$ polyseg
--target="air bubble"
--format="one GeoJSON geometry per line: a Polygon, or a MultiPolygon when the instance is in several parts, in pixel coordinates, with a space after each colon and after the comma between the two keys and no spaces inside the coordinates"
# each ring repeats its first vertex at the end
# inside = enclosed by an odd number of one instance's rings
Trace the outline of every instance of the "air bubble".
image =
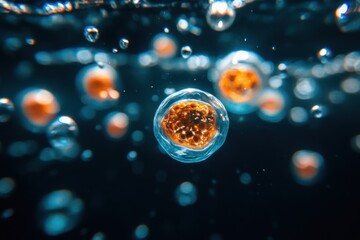
{"type": "Polygon", "coordinates": [[[0,101],[0,123],[3,123],[8,121],[11,117],[14,112],[14,105],[12,101],[7,98],[1,98],[0,101]]]}
{"type": "Polygon", "coordinates": [[[128,48],[129,44],[129,40],[125,38],[122,38],[119,40],[119,44],[120,48],[124,50],[128,48]]]}
{"type": "Polygon", "coordinates": [[[185,59],[189,58],[191,56],[192,52],[192,50],[190,46],[185,46],[181,48],[181,56],[185,59]]]}
{"type": "Polygon", "coordinates": [[[206,20],[210,27],[216,31],[223,31],[229,28],[233,23],[235,19],[236,14],[234,8],[226,1],[225,1],[219,0],[221,1],[216,1],[211,4],[210,5],[207,11],[206,20]]]}
{"type": "Polygon", "coordinates": [[[76,142],[76,138],[78,134],[78,127],[75,121],[71,118],[67,116],[60,116],[52,122],[49,126],[47,130],[47,136],[50,143],[55,149],[64,150],[71,149],[76,142]]]}
{"type": "Polygon", "coordinates": [[[312,105],[310,112],[311,110],[311,113],[314,118],[319,118],[317,119],[324,117],[326,115],[327,111],[326,107],[321,105],[314,105],[313,107],[312,105]]]}
{"type": "Polygon", "coordinates": [[[99,32],[97,28],[93,26],[86,26],[84,29],[84,35],[87,41],[91,42],[92,43],[96,42],[99,37],[99,32]]]}

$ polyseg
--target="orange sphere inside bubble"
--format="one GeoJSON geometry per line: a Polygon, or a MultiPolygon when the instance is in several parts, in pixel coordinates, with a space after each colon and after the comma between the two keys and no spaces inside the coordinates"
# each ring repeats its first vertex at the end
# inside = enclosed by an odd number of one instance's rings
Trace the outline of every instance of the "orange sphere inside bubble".
{"type": "Polygon", "coordinates": [[[34,90],[27,93],[22,97],[21,107],[24,115],[29,122],[39,127],[43,127],[49,124],[54,118],[59,111],[59,105],[57,101],[52,93],[48,91],[43,89],[34,90]]]}
{"type": "Polygon", "coordinates": [[[261,80],[259,76],[256,71],[248,68],[243,68],[240,67],[236,68],[232,68],[227,70],[223,72],[218,83],[219,90],[223,96],[230,100],[234,102],[246,102],[251,100],[254,98],[261,86],[261,80]]]}
{"type": "Polygon", "coordinates": [[[260,109],[268,114],[276,114],[283,110],[285,104],[283,99],[279,96],[274,94],[266,94],[268,95],[260,96],[259,105],[260,109]]]}
{"type": "Polygon", "coordinates": [[[318,172],[318,168],[319,168],[317,159],[315,157],[308,155],[310,156],[305,156],[300,159],[297,159],[294,164],[295,164],[295,170],[297,175],[301,178],[306,179],[310,179],[314,178],[317,174],[318,172]]]}
{"type": "Polygon", "coordinates": [[[165,35],[159,35],[161,36],[156,36],[153,43],[153,48],[155,52],[156,55],[161,58],[169,58],[173,57],[176,53],[177,49],[177,45],[175,41],[170,37],[165,35]]]}
{"type": "Polygon", "coordinates": [[[126,114],[118,112],[119,113],[111,113],[107,118],[105,122],[106,133],[107,133],[109,137],[116,139],[118,139],[124,136],[128,130],[129,120],[128,116],[126,114]]]}
{"type": "Polygon", "coordinates": [[[90,97],[97,100],[114,100],[118,99],[120,95],[118,91],[116,90],[115,89],[114,78],[113,74],[104,69],[95,69],[87,74],[84,80],[84,87],[85,91],[88,95],[90,97]]]}
{"type": "Polygon", "coordinates": [[[176,103],[170,108],[164,117],[161,122],[161,127],[165,134],[175,143],[182,146],[194,149],[200,149],[206,147],[210,143],[217,132],[217,122],[215,110],[209,105],[203,102],[195,101],[181,101],[183,102],[176,103]]]}

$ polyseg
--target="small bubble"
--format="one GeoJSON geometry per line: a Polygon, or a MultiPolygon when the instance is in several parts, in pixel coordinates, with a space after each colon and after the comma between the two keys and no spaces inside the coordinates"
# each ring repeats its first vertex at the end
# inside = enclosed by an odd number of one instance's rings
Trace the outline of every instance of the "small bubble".
{"type": "Polygon", "coordinates": [[[311,111],[310,111],[313,117],[317,118],[321,118],[325,116],[326,114],[326,108],[324,106],[320,105],[314,105],[313,107],[312,105],[311,111]]]}
{"type": "Polygon", "coordinates": [[[87,149],[83,151],[81,155],[82,162],[83,161],[89,161],[91,160],[93,156],[93,152],[91,150],[87,149]]]}
{"type": "Polygon", "coordinates": [[[118,53],[118,49],[114,48],[112,49],[112,53],[118,53]]]}
{"type": "Polygon", "coordinates": [[[241,174],[240,177],[240,182],[245,185],[247,185],[251,183],[252,179],[250,174],[245,172],[241,174]]]}
{"type": "Polygon", "coordinates": [[[138,130],[134,131],[131,135],[131,139],[133,143],[133,144],[138,145],[140,145],[144,140],[144,133],[142,131],[138,130]]]}
{"type": "Polygon", "coordinates": [[[0,179],[0,198],[2,198],[10,196],[13,191],[15,187],[15,182],[12,178],[6,177],[0,179]]]}
{"type": "Polygon", "coordinates": [[[136,160],[138,156],[138,155],[136,151],[130,151],[127,155],[128,162],[129,160],[131,162],[136,160]]]}
{"type": "Polygon", "coordinates": [[[164,30],[165,33],[169,33],[169,31],[170,33],[169,28],[165,27],[164,30]]]}
{"type": "Polygon", "coordinates": [[[129,44],[129,40],[125,38],[122,38],[119,40],[119,44],[120,48],[124,50],[128,48],[129,44]]]}
{"type": "Polygon", "coordinates": [[[142,224],[138,226],[137,226],[134,232],[135,238],[136,239],[144,239],[148,237],[149,233],[149,229],[147,225],[143,224],[142,224]]]}
{"type": "Polygon", "coordinates": [[[84,29],[84,35],[87,41],[92,42],[92,43],[96,42],[99,36],[99,32],[97,28],[93,26],[86,26],[84,29]]]}
{"type": "Polygon", "coordinates": [[[36,43],[35,39],[31,38],[26,38],[25,41],[28,45],[32,45],[32,46],[36,44],[36,43]]]}
{"type": "Polygon", "coordinates": [[[317,57],[321,63],[325,63],[329,61],[329,60],[332,56],[333,55],[331,50],[327,48],[323,48],[319,50],[317,54],[317,57]]]}
{"type": "Polygon", "coordinates": [[[191,56],[192,52],[192,50],[190,46],[185,46],[181,48],[181,56],[185,59],[189,58],[191,56]]]}
{"type": "Polygon", "coordinates": [[[8,121],[11,117],[14,112],[14,105],[12,101],[7,98],[1,98],[0,101],[0,123],[3,123],[8,121]]]}
{"type": "Polygon", "coordinates": [[[106,239],[105,234],[101,232],[98,232],[94,234],[91,240],[105,240],[106,239]]]}

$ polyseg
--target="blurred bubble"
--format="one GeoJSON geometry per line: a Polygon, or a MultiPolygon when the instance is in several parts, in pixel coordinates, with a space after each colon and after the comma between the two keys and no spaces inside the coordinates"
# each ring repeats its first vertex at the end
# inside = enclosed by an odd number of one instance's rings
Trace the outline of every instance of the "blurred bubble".
{"type": "Polygon", "coordinates": [[[6,98],[0,98],[0,123],[3,123],[8,121],[12,116],[14,112],[14,105],[12,101],[10,99],[6,98]]]}
{"type": "Polygon", "coordinates": [[[183,182],[176,188],[175,193],[175,198],[179,205],[182,206],[186,206],[191,205],[195,203],[197,199],[197,191],[195,186],[190,182],[183,182]]]}
{"type": "Polygon", "coordinates": [[[214,233],[210,235],[209,240],[223,240],[223,238],[221,234],[217,233],[214,233]]]}
{"type": "Polygon", "coordinates": [[[322,156],[318,153],[313,151],[307,150],[301,150],[294,153],[292,157],[291,166],[291,171],[296,182],[301,185],[307,186],[312,185],[319,181],[323,175],[325,166],[325,162],[322,156]]]}
{"type": "Polygon", "coordinates": [[[106,238],[105,234],[101,232],[96,232],[98,233],[95,233],[91,239],[92,240],[106,240],[106,238]]]}
{"type": "Polygon", "coordinates": [[[131,102],[126,105],[124,111],[125,109],[126,114],[127,114],[131,121],[135,121],[139,119],[140,117],[140,106],[139,104],[135,102],[131,102]]]}
{"type": "Polygon", "coordinates": [[[6,177],[0,179],[0,198],[2,198],[9,197],[13,191],[15,187],[15,182],[12,178],[6,177]]]}
{"type": "Polygon", "coordinates": [[[38,209],[38,220],[41,228],[46,235],[53,236],[57,236],[70,231],[79,223],[83,210],[83,204],[82,200],[76,197],[71,191],[67,190],[58,190],[49,193],[43,197],[39,204],[38,209]]]}
{"type": "Polygon", "coordinates": [[[143,224],[140,225],[135,228],[134,235],[136,240],[137,239],[144,239],[148,237],[149,233],[149,229],[147,225],[143,224]]]}
{"type": "Polygon", "coordinates": [[[360,4],[358,0],[351,0],[345,2],[338,7],[335,12],[335,16],[336,22],[341,31],[346,32],[360,31],[360,4]]]}
{"type": "Polygon", "coordinates": [[[232,6],[226,1],[222,0],[219,0],[214,2],[210,4],[208,10],[207,9],[206,19],[209,26],[216,31],[223,31],[229,28],[233,23],[235,19],[236,13],[232,6]]]}
{"type": "Polygon", "coordinates": [[[129,161],[135,161],[137,159],[138,155],[139,154],[135,151],[130,151],[127,155],[128,162],[129,161]]]}
{"type": "Polygon", "coordinates": [[[351,146],[354,151],[360,153],[360,135],[358,135],[354,136],[351,140],[351,146]]]}
{"type": "Polygon", "coordinates": [[[304,79],[299,79],[296,84],[294,91],[295,96],[300,99],[303,100],[311,99],[312,98],[317,94],[317,90],[318,90],[317,84],[314,79],[310,78],[302,78],[304,79]]]}
{"type": "Polygon", "coordinates": [[[308,120],[308,112],[302,107],[294,107],[290,109],[290,116],[289,116],[292,123],[299,125],[305,124],[308,120]]]}
{"type": "Polygon", "coordinates": [[[13,216],[14,214],[14,210],[10,208],[6,209],[1,213],[0,218],[1,219],[7,219],[13,216]]]}
{"type": "Polygon", "coordinates": [[[327,108],[325,106],[321,105],[316,105],[312,106],[310,111],[312,116],[315,118],[321,118],[325,116],[326,116],[327,112],[327,108]]]}
{"type": "Polygon", "coordinates": [[[358,78],[350,77],[341,82],[340,86],[342,90],[346,93],[351,94],[355,94],[359,92],[360,90],[360,80],[358,78]]]}
{"type": "Polygon", "coordinates": [[[96,115],[96,112],[94,108],[90,105],[85,105],[87,106],[83,106],[80,110],[80,117],[85,120],[89,120],[93,119],[96,115]]]}
{"type": "Polygon", "coordinates": [[[341,91],[337,90],[333,90],[329,92],[328,97],[330,102],[334,104],[340,104],[344,102],[345,100],[345,94],[341,91]]]}
{"type": "Polygon", "coordinates": [[[139,130],[134,130],[136,131],[132,132],[131,137],[132,143],[136,145],[142,144],[142,143],[144,140],[144,134],[143,132],[139,130]]]}
{"type": "Polygon", "coordinates": [[[245,172],[241,174],[240,177],[240,182],[245,185],[247,185],[251,183],[252,179],[250,174],[245,172]]]}
{"type": "Polygon", "coordinates": [[[99,37],[99,31],[96,27],[92,26],[86,26],[84,29],[84,35],[86,40],[92,43],[96,42],[99,37]]]}
{"type": "Polygon", "coordinates": [[[119,44],[120,48],[124,50],[128,48],[129,44],[129,40],[125,38],[122,38],[119,40],[119,44]]]}
{"type": "Polygon", "coordinates": [[[90,161],[92,159],[93,155],[93,154],[92,150],[88,149],[87,149],[83,151],[81,155],[81,160],[84,161],[90,161]]]}
{"type": "Polygon", "coordinates": [[[191,56],[192,52],[192,50],[190,46],[185,46],[181,48],[181,56],[185,59],[189,58],[191,56]]]}
{"type": "Polygon", "coordinates": [[[165,88],[164,90],[164,94],[169,95],[170,95],[176,92],[176,89],[174,88],[165,88]]]}
{"type": "Polygon", "coordinates": [[[107,136],[114,140],[116,139],[120,139],[127,133],[129,124],[129,120],[128,116],[124,113],[118,112],[110,112],[105,118],[103,123],[105,132],[107,136]]]}
{"type": "Polygon", "coordinates": [[[9,145],[7,150],[8,154],[12,157],[22,157],[26,155],[30,155],[36,152],[38,145],[35,141],[31,140],[26,140],[28,141],[18,141],[14,142],[9,145]]]}
{"type": "Polygon", "coordinates": [[[26,38],[25,41],[28,45],[35,45],[36,44],[36,40],[33,38],[26,38]]]}
{"type": "Polygon", "coordinates": [[[321,63],[327,63],[332,56],[333,55],[331,50],[327,48],[323,48],[319,50],[317,54],[317,57],[321,63]]]}
{"type": "Polygon", "coordinates": [[[67,116],[60,116],[52,122],[49,126],[47,130],[47,137],[49,141],[49,142],[55,149],[59,149],[63,150],[71,148],[72,144],[73,146],[76,141],[76,137],[78,136],[78,127],[75,121],[71,118],[67,116]]]}

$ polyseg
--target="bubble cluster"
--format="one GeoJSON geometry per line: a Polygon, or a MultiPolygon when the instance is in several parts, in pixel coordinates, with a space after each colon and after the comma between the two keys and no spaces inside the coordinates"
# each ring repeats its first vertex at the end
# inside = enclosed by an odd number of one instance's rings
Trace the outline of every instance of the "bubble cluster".
{"type": "Polygon", "coordinates": [[[80,220],[82,215],[84,206],[82,200],[76,197],[71,191],[67,190],[58,190],[49,193],[43,197],[39,204],[38,209],[38,221],[40,227],[46,235],[53,236],[57,236],[65,233],[71,230],[76,227],[80,220]]]}
{"type": "Polygon", "coordinates": [[[194,204],[197,200],[197,190],[195,186],[190,182],[187,181],[182,183],[176,188],[175,193],[175,198],[177,202],[179,205],[184,207],[187,206],[194,204]]]}

